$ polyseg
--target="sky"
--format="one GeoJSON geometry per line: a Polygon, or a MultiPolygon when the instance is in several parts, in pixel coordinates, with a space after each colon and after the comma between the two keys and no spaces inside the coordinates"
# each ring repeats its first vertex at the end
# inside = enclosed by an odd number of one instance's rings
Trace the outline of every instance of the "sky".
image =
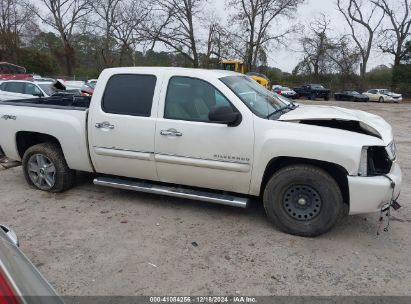
{"type": "MultiPolygon", "coordinates": [[[[335,0],[306,0],[305,4],[300,6],[295,16],[295,20],[306,26],[323,12],[331,21],[331,29],[336,33],[349,33],[348,26],[344,18],[338,10],[335,0]]],[[[286,72],[291,72],[301,59],[303,54],[299,51],[299,47],[297,41],[297,37],[290,36],[287,40],[287,47],[273,47],[271,51],[268,55],[268,62],[270,66],[276,67],[286,72]]],[[[374,50],[370,58],[368,66],[369,70],[381,64],[390,65],[393,60],[389,55],[382,54],[378,51],[374,50]]],[[[228,10],[226,7],[224,0],[211,0],[210,4],[216,8],[216,12],[220,17],[222,21],[227,20],[228,16],[228,10]]],[[[284,22],[290,23],[295,21],[284,19],[284,22]]]]}

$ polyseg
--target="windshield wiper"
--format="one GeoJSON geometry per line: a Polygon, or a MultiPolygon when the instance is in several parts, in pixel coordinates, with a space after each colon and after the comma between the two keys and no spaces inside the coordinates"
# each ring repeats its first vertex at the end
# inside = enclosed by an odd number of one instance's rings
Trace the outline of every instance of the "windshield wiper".
{"type": "Polygon", "coordinates": [[[269,119],[275,115],[279,113],[281,113],[287,110],[293,110],[299,107],[300,106],[293,103],[289,103],[288,105],[277,110],[273,112],[267,116],[267,119],[269,119]]]}

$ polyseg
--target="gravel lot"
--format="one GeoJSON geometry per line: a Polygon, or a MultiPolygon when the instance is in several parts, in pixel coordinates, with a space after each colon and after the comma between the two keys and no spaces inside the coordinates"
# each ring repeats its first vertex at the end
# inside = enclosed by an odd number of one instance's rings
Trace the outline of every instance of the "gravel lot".
{"type": "Polygon", "coordinates": [[[21,248],[46,277],[61,295],[237,295],[378,295],[411,295],[411,210],[409,203],[411,196],[411,104],[367,104],[327,102],[329,104],[361,109],[381,115],[394,126],[404,178],[403,192],[400,200],[404,207],[393,215],[389,231],[377,236],[378,214],[345,218],[331,233],[315,239],[306,239],[287,235],[275,230],[266,219],[261,203],[254,201],[248,211],[198,202],[96,187],[92,183],[92,176],[81,174],[77,187],[67,193],[55,195],[32,190],[26,185],[20,168],[0,171],[0,222],[12,226],[20,236],[21,248]]]}

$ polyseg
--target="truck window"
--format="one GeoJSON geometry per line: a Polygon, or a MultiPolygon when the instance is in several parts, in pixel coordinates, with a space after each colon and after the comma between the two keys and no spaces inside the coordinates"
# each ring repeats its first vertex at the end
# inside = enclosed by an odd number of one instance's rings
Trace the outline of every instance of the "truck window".
{"type": "Polygon", "coordinates": [[[102,108],[104,112],[108,113],[135,116],[150,117],[156,83],[156,77],[153,75],[144,75],[122,74],[111,76],[107,83],[102,103],[102,108]]]}
{"type": "Polygon", "coordinates": [[[185,77],[173,77],[170,81],[168,87],[167,95],[165,103],[165,111],[164,118],[168,119],[192,121],[209,122],[209,112],[216,106],[225,106],[232,107],[231,103],[213,86],[207,82],[202,80],[185,77]]]}

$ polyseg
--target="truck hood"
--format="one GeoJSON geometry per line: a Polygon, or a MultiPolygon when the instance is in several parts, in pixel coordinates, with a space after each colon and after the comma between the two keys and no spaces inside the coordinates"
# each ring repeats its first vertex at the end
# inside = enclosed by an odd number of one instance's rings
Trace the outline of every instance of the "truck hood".
{"type": "Polygon", "coordinates": [[[370,113],[358,110],[352,110],[344,108],[332,106],[301,105],[297,108],[281,116],[278,120],[283,121],[291,121],[301,123],[306,123],[312,125],[317,125],[327,127],[331,127],[378,137],[382,139],[385,145],[390,144],[393,139],[392,127],[381,117],[370,113]]]}

